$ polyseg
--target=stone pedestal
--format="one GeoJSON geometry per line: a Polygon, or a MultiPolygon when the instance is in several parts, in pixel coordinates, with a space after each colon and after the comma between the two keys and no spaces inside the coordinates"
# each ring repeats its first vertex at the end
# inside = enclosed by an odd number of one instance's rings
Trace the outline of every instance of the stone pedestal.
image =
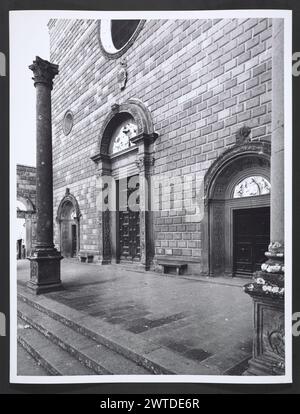
{"type": "Polygon", "coordinates": [[[33,72],[34,76],[33,78],[37,96],[36,105],[36,206],[37,213],[36,226],[36,241],[33,252],[29,258],[31,273],[28,287],[38,294],[57,290],[62,288],[60,276],[60,261],[62,257],[59,252],[55,249],[53,242],[53,178],[52,155],[52,136],[51,113],[51,92],[53,85],[53,79],[58,72],[58,66],[50,63],[36,56],[36,60],[29,67],[33,72]]]}
{"type": "Polygon", "coordinates": [[[254,282],[246,285],[244,289],[252,298],[254,306],[254,326],[253,349],[253,357],[249,362],[249,366],[244,375],[284,375],[285,371],[285,346],[284,323],[284,285],[283,274],[281,278],[275,273],[257,272],[254,282]]]}
{"type": "Polygon", "coordinates": [[[60,261],[62,257],[58,251],[55,248],[51,249],[34,250],[32,254],[29,258],[30,262],[30,280],[27,285],[34,293],[38,294],[50,292],[62,289],[62,286],[60,276],[60,261]]]}
{"type": "Polygon", "coordinates": [[[254,327],[253,356],[245,375],[285,375],[285,341],[284,318],[284,93],[283,89],[284,81],[284,26],[283,19],[273,19],[272,49],[273,53],[272,76],[272,128],[271,151],[271,241],[266,256],[268,260],[261,267],[261,272],[257,272],[254,276],[254,281],[244,287],[245,292],[253,298],[254,308],[254,327]]]}

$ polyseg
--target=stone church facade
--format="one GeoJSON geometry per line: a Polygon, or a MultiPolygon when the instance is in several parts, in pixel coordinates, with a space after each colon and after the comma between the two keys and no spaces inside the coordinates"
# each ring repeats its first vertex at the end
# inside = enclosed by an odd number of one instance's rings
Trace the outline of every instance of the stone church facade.
{"type": "Polygon", "coordinates": [[[272,95],[272,19],[252,19],[100,21],[52,19],[48,24],[50,36],[50,61],[60,66],[52,94],[54,215],[55,227],[55,244],[64,257],[76,257],[101,264],[122,263],[147,269],[172,271],[172,263],[182,264],[178,271],[188,274],[250,276],[264,260],[269,241],[270,171],[272,95]],[[138,208],[132,210],[123,205],[132,195],[138,208]]]}

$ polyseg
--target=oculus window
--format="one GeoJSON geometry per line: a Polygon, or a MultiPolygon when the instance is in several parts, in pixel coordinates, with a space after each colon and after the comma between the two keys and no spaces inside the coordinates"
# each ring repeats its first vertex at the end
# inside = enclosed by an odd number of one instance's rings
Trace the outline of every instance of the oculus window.
{"type": "Polygon", "coordinates": [[[63,120],[63,131],[66,136],[70,133],[73,127],[74,121],[73,113],[69,110],[65,113],[63,120]]]}
{"type": "Polygon", "coordinates": [[[131,46],[138,35],[144,24],[144,20],[106,20],[102,19],[104,20],[99,21],[99,35],[100,45],[103,52],[107,57],[112,58],[116,58],[123,54],[127,49],[131,46]]]}

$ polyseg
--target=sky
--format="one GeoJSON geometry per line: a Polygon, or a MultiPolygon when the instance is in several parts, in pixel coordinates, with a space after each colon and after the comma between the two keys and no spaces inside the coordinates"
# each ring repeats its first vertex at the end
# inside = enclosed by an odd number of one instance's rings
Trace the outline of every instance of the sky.
{"type": "Polygon", "coordinates": [[[49,60],[49,37],[47,25],[50,16],[41,16],[34,13],[30,15],[19,12],[10,15],[10,86],[11,90],[10,97],[10,108],[11,112],[10,127],[10,139],[14,141],[14,158],[17,164],[21,164],[35,166],[36,162],[35,141],[36,137],[35,118],[35,104],[36,100],[35,89],[32,78],[33,74],[28,67],[33,61],[37,55],[44,59],[49,60]]]}

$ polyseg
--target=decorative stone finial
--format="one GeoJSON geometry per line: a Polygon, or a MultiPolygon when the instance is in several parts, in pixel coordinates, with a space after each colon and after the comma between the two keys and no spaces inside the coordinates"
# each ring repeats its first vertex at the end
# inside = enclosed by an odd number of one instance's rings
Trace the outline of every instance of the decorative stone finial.
{"type": "Polygon", "coordinates": [[[34,84],[35,86],[39,83],[41,83],[47,86],[51,89],[53,88],[53,81],[54,77],[58,74],[58,65],[54,64],[51,63],[45,60],[44,60],[37,56],[33,63],[29,67],[29,69],[33,71],[34,76],[32,79],[34,80],[34,84]]]}

